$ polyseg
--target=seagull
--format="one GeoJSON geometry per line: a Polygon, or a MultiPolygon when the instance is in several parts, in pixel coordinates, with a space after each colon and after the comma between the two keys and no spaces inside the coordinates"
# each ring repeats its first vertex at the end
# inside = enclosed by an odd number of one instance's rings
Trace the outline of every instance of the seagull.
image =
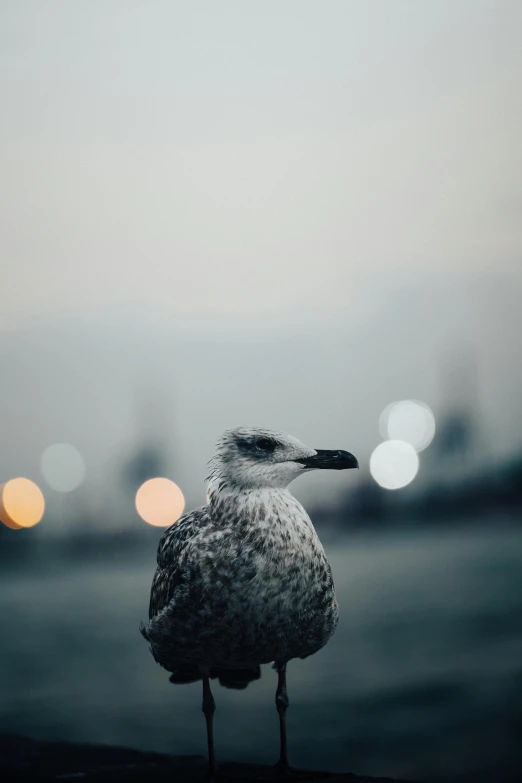
{"type": "Polygon", "coordinates": [[[265,429],[242,427],[225,431],[209,464],[208,504],[187,514],[164,531],[157,551],[157,568],[152,582],[148,623],[139,626],[157,663],[171,673],[171,683],[202,681],[202,708],[206,721],[208,749],[208,779],[215,782],[217,773],[213,737],[214,700],[209,680],[217,678],[224,687],[241,689],[260,677],[260,665],[273,662],[278,678],[275,700],[280,729],[280,753],[275,776],[290,779],[294,773],[287,760],[286,714],[289,703],[286,682],[287,663],[294,658],[306,658],[321,649],[334,633],[339,618],[330,565],[312,523],[303,506],[290,493],[287,486],[303,473],[317,469],[347,469],[359,467],[356,459],[349,451],[312,449],[288,434],[265,429]]]}

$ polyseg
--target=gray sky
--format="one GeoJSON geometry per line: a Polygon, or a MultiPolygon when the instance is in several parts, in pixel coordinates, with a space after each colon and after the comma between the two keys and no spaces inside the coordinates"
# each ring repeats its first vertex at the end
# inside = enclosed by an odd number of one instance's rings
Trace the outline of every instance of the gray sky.
{"type": "MultiPolygon", "coordinates": [[[[0,5],[0,163],[1,255],[0,359],[3,371],[0,478],[22,473],[38,479],[38,456],[48,443],[63,440],[76,444],[88,459],[88,480],[115,487],[116,466],[136,435],[136,399],[142,394],[156,400],[172,430],[178,461],[176,476],[191,500],[202,500],[202,481],[213,442],[224,427],[245,424],[280,427],[319,447],[346,447],[365,457],[378,442],[377,421],[381,409],[394,398],[418,397],[439,411],[445,403],[443,357],[470,345],[478,366],[478,399],[491,453],[508,453],[522,444],[519,404],[522,386],[519,350],[522,284],[522,102],[520,98],[522,3],[497,0],[411,0],[208,2],[89,0],[4,0],[0,5]]],[[[309,477],[312,494],[334,484],[309,477]]]]}
{"type": "Polygon", "coordinates": [[[93,308],[128,302],[178,315],[202,310],[249,319],[271,314],[302,316],[306,310],[343,309],[358,296],[359,287],[436,269],[443,275],[494,268],[519,272],[522,241],[520,228],[522,111],[520,97],[522,6],[519,2],[472,0],[324,2],[213,2],[5,0],[0,7],[1,106],[2,305],[0,323],[10,327],[61,309],[93,308]]]}

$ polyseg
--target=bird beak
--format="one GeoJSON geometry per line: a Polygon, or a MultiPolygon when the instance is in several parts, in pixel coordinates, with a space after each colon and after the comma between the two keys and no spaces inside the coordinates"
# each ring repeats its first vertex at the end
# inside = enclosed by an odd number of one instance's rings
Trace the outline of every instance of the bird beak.
{"type": "Polygon", "coordinates": [[[338,470],[358,468],[359,467],[357,459],[351,453],[341,450],[322,450],[318,449],[314,455],[294,460],[298,463],[309,469],[331,469],[338,470]]]}

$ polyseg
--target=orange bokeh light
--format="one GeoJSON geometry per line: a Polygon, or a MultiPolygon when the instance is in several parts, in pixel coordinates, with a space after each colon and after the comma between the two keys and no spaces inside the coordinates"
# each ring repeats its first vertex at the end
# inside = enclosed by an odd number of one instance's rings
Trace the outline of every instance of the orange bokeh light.
{"type": "Polygon", "coordinates": [[[0,519],[3,524],[12,529],[30,528],[39,523],[43,516],[45,508],[45,502],[42,492],[35,483],[25,478],[14,478],[0,485],[0,519]]]}
{"type": "Polygon", "coordinates": [[[185,500],[181,489],[172,481],[166,478],[153,478],[141,485],[137,492],[135,501],[137,512],[144,521],[153,526],[166,527],[177,521],[182,514],[185,506],[185,500]]]}

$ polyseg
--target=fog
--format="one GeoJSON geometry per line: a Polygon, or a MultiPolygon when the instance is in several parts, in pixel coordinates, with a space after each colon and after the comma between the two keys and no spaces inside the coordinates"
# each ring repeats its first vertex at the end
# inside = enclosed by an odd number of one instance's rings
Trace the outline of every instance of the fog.
{"type": "MultiPolygon", "coordinates": [[[[0,212],[0,539],[3,620],[10,631],[0,662],[7,695],[0,714],[0,729],[47,739],[92,740],[181,753],[203,753],[200,699],[193,688],[174,690],[150,659],[136,624],[144,618],[159,532],[139,519],[134,500],[141,481],[159,475],[177,482],[190,509],[205,501],[205,476],[215,442],[225,428],[252,425],[286,431],[317,448],[344,448],[358,457],[361,471],[317,472],[291,485],[310,513],[332,561],[342,606],[340,631],[324,653],[295,666],[294,757],[305,765],[437,781],[518,779],[520,706],[511,696],[520,680],[519,566],[522,495],[522,367],[520,356],[522,281],[522,105],[520,97],[522,5],[514,0],[361,0],[240,2],[7,0],[0,5],[0,212]],[[418,400],[432,410],[436,425],[434,442],[418,455],[419,473],[405,489],[384,490],[369,469],[370,455],[386,436],[378,428],[381,411],[396,400],[418,400]],[[42,489],[46,512],[34,528],[5,508],[6,487],[29,487],[28,478],[42,489]],[[85,477],[66,492],[41,461],[52,444],[64,444],[85,477]]],[[[220,690],[222,757],[265,760],[246,734],[253,725],[268,747],[272,686],[266,676],[242,701],[220,690]]]]}

